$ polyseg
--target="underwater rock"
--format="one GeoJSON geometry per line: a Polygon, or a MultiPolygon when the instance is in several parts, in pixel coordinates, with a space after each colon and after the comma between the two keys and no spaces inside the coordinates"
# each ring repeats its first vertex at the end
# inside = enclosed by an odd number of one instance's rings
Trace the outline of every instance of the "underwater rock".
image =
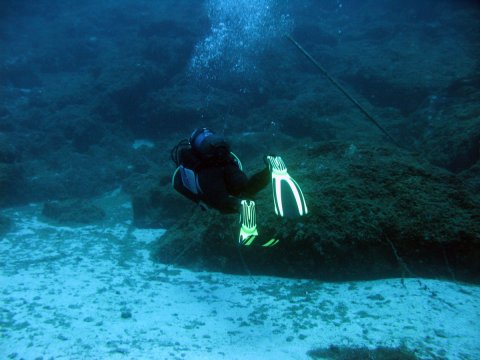
{"type": "Polygon", "coordinates": [[[60,223],[75,224],[86,224],[95,223],[105,219],[106,215],[103,209],[100,208],[94,204],[86,200],[66,200],[62,201],[53,201],[45,203],[42,210],[42,215],[50,219],[60,223]]]}
{"type": "Polygon", "coordinates": [[[457,173],[467,170],[479,163],[480,155],[480,109],[477,102],[480,97],[480,75],[453,81],[443,95],[432,95],[422,109],[415,113],[411,120],[403,125],[406,131],[410,133],[411,140],[419,151],[423,153],[432,163],[457,173]]]}
{"type": "Polygon", "coordinates": [[[344,77],[345,82],[351,85],[355,90],[366,98],[374,105],[378,107],[389,107],[397,109],[406,116],[418,109],[428,96],[428,88],[419,86],[405,85],[394,82],[390,82],[391,80],[370,74],[365,71],[361,71],[344,77]]]}
{"type": "Polygon", "coordinates": [[[327,142],[289,151],[284,158],[290,173],[302,186],[309,206],[309,214],[295,221],[275,216],[269,187],[259,193],[256,200],[258,230],[261,236],[280,239],[280,244],[273,248],[241,247],[242,259],[237,253],[238,215],[226,216],[213,211],[208,213],[197,210],[192,213],[185,211],[159,241],[154,255],[159,261],[167,263],[173,261],[187,267],[245,274],[245,263],[252,273],[297,277],[306,277],[337,281],[405,276],[439,277],[478,282],[480,270],[480,224],[478,212],[480,199],[478,195],[469,191],[457,177],[424,161],[395,149],[355,143],[356,151],[350,157],[344,154],[351,147],[351,143],[327,142]],[[177,255],[188,246],[188,250],[177,259],[177,255]]]}
{"type": "Polygon", "coordinates": [[[124,319],[128,319],[132,318],[132,313],[128,310],[123,310],[121,313],[121,318],[124,319]]]}
{"type": "Polygon", "coordinates": [[[17,196],[17,186],[21,181],[22,177],[22,173],[20,169],[17,165],[13,164],[5,163],[0,162],[0,206],[6,205],[15,200],[17,196]]]}
{"type": "Polygon", "coordinates": [[[307,354],[313,359],[345,360],[354,359],[371,359],[394,360],[414,360],[418,359],[415,353],[406,348],[400,347],[396,348],[378,347],[374,349],[362,348],[351,348],[345,347],[331,346],[327,349],[317,349],[309,351],[307,354]]]}
{"type": "Polygon", "coordinates": [[[118,79],[112,79],[108,95],[101,98],[95,107],[93,113],[105,122],[110,123],[118,123],[132,131],[138,137],[151,137],[153,133],[165,135],[179,130],[184,131],[191,131],[188,124],[198,120],[200,116],[198,109],[201,100],[199,96],[196,100],[190,95],[191,89],[182,87],[180,89],[174,88],[163,88],[166,84],[165,74],[157,69],[146,68],[131,75],[132,79],[128,84],[118,83],[118,79]]]}
{"type": "Polygon", "coordinates": [[[0,84],[3,86],[10,86],[18,88],[22,88],[29,89],[27,88],[37,87],[43,85],[38,75],[35,73],[34,68],[31,64],[24,62],[17,62],[19,63],[5,64],[0,65],[0,84]]]}
{"type": "Polygon", "coordinates": [[[172,226],[175,222],[184,217],[185,211],[190,211],[191,205],[185,200],[177,196],[173,193],[170,183],[169,185],[153,187],[149,190],[134,194],[132,198],[132,205],[134,221],[134,225],[140,228],[164,228],[172,226]]]}
{"type": "MultiPolygon", "coordinates": [[[[106,166],[95,172],[94,167],[94,158],[90,157],[74,162],[77,167],[66,168],[62,163],[56,173],[40,167],[46,162],[42,161],[35,161],[28,164],[29,169],[27,173],[34,173],[34,177],[25,177],[25,181],[21,188],[22,192],[22,199],[28,199],[28,201],[37,201],[60,200],[68,198],[88,198],[97,196],[112,189],[112,184],[116,181],[113,163],[110,163],[106,166]],[[87,160],[92,160],[92,164],[86,164],[87,160]]],[[[50,158],[58,164],[61,160],[58,155],[50,158]]],[[[66,155],[64,159],[75,159],[75,157],[66,155]]]]}
{"type": "Polygon", "coordinates": [[[8,114],[3,113],[4,115],[1,114],[2,110],[1,108],[0,111],[0,121],[1,119],[0,126],[0,132],[11,132],[15,129],[16,125],[9,115],[9,113],[6,113],[8,114]]]}
{"type": "Polygon", "coordinates": [[[12,225],[12,221],[7,217],[0,214],[0,236],[2,236],[4,235],[11,229],[12,225]]]}
{"type": "Polygon", "coordinates": [[[73,124],[69,124],[64,130],[64,138],[70,140],[75,150],[80,153],[84,153],[88,151],[92,145],[100,143],[104,137],[106,132],[104,128],[101,123],[89,119],[85,120],[79,121],[73,124]]]}
{"type": "Polygon", "coordinates": [[[460,175],[463,180],[471,187],[474,192],[480,193],[480,162],[477,162],[476,164],[466,171],[462,172],[460,175]]]}
{"type": "Polygon", "coordinates": [[[0,135],[0,163],[3,163],[10,164],[14,163],[18,156],[15,148],[11,143],[7,141],[6,137],[1,134],[0,135]]]}

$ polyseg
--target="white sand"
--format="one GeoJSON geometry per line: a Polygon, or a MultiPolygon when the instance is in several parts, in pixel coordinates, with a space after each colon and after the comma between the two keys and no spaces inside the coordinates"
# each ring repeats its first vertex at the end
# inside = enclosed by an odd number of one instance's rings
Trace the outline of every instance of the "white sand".
{"type": "Polygon", "coordinates": [[[432,280],[410,279],[402,283],[400,279],[349,283],[327,283],[267,277],[234,276],[217,273],[197,273],[160,264],[151,261],[147,245],[162,235],[162,230],[134,230],[129,227],[130,211],[127,203],[112,209],[112,215],[103,226],[71,227],[56,227],[38,220],[41,210],[39,204],[3,212],[17,223],[15,230],[0,240],[0,358],[51,359],[310,359],[306,352],[319,347],[340,346],[394,347],[404,344],[421,358],[480,359],[480,287],[432,280]]]}

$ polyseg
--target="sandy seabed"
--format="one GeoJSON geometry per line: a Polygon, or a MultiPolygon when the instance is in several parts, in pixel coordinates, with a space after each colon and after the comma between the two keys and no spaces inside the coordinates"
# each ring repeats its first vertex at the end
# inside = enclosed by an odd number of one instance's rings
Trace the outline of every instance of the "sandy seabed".
{"type": "Polygon", "coordinates": [[[148,245],[162,237],[164,230],[136,229],[131,226],[131,210],[127,197],[116,192],[109,195],[111,207],[110,218],[102,225],[75,227],[55,226],[41,220],[41,204],[2,210],[15,223],[13,230],[0,240],[0,359],[309,359],[308,350],[333,346],[376,348],[404,346],[413,351],[421,358],[480,359],[480,287],[445,281],[422,279],[393,279],[359,282],[335,283],[257,276],[237,276],[218,273],[196,272],[152,262],[148,245]]]}

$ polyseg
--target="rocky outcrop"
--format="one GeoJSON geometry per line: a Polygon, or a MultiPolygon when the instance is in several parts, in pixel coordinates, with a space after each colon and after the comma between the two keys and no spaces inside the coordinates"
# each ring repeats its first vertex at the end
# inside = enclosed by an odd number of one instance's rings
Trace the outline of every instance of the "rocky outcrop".
{"type": "Polygon", "coordinates": [[[12,227],[12,221],[7,217],[0,214],[0,236],[2,236],[7,233],[9,232],[12,227]]]}
{"type": "Polygon", "coordinates": [[[480,162],[480,109],[477,102],[480,97],[480,74],[453,81],[443,94],[431,96],[423,108],[411,117],[411,121],[403,124],[410,133],[412,138],[416,138],[415,145],[432,163],[457,173],[468,170],[480,162]]]}
{"type": "MultiPolygon", "coordinates": [[[[238,216],[223,216],[214,211],[208,213],[193,209],[186,203],[184,212],[160,239],[154,252],[156,260],[168,263],[173,262],[196,269],[244,273],[247,267],[252,273],[336,280],[366,279],[395,276],[418,276],[441,277],[478,282],[480,270],[480,200],[478,195],[470,192],[456,176],[428,164],[425,160],[395,149],[361,144],[332,142],[314,144],[286,152],[284,158],[291,174],[302,185],[309,207],[309,215],[297,220],[282,219],[275,216],[269,188],[263,190],[256,199],[258,228],[261,237],[281,239],[276,248],[237,247],[238,216]]],[[[156,204],[168,212],[170,205],[167,201],[156,204]]]]}
{"type": "Polygon", "coordinates": [[[56,223],[67,224],[74,224],[81,225],[95,223],[105,219],[106,216],[105,211],[93,203],[86,200],[66,200],[64,201],[54,201],[45,203],[42,210],[42,215],[50,220],[54,220],[56,223]]]}
{"type": "Polygon", "coordinates": [[[7,138],[0,133],[0,206],[4,206],[13,203],[18,191],[17,186],[22,181],[22,172],[20,166],[16,165],[17,153],[15,148],[7,139],[7,138]]]}

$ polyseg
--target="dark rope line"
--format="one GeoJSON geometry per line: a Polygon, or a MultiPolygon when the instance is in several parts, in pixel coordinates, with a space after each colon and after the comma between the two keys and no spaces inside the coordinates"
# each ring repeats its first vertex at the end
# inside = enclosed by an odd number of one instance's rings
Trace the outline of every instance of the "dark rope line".
{"type": "Polygon", "coordinates": [[[358,101],[354,98],[339,84],[337,80],[332,77],[325,69],[325,68],[318,63],[292,36],[286,35],[289,40],[304,54],[307,58],[327,79],[339,90],[367,117],[377,128],[381,130],[394,145],[401,148],[401,147],[396,141],[378,122],[358,101]]]}

